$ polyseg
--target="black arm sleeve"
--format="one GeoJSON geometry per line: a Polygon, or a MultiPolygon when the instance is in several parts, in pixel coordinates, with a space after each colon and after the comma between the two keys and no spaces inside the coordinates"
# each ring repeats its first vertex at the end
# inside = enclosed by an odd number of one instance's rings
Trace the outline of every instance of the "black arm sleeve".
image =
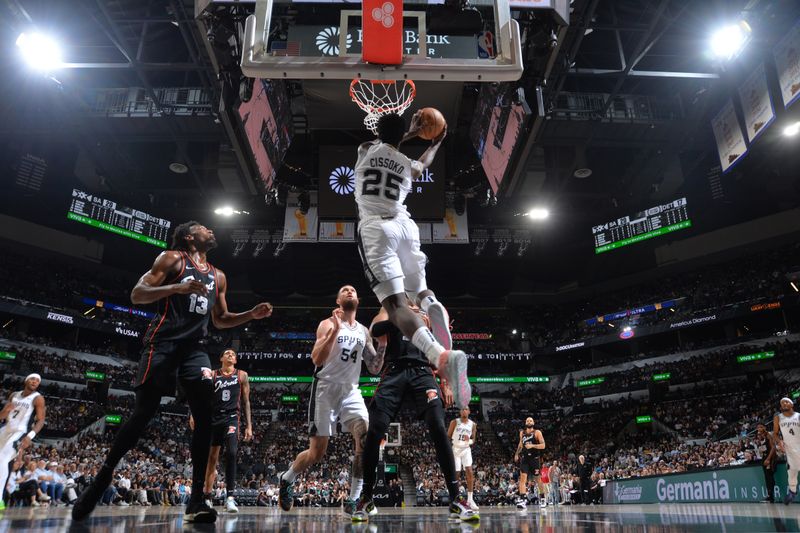
{"type": "Polygon", "coordinates": [[[390,320],[384,320],[376,323],[372,325],[371,330],[371,335],[374,337],[380,337],[387,334],[391,332],[391,331],[394,326],[390,320]]]}

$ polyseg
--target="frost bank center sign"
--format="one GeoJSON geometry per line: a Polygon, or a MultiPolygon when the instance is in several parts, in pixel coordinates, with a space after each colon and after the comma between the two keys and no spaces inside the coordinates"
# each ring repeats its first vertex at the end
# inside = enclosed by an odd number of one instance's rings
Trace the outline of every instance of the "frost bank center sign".
{"type": "MultiPolygon", "coordinates": [[[[687,473],[609,481],[604,488],[604,503],[613,504],[665,503],[692,503],[759,502],[768,497],[762,467],[748,465],[715,470],[707,470],[687,473]]],[[[776,484],[774,498],[778,500],[783,498],[782,488],[786,487],[787,473],[785,464],[779,464],[775,474],[776,484]]]]}

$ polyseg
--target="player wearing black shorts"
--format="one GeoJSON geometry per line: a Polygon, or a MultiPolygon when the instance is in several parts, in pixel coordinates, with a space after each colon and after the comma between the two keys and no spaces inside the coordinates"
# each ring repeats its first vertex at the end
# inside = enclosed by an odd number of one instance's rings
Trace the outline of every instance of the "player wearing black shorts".
{"type": "Polygon", "coordinates": [[[520,471],[518,485],[518,489],[519,497],[516,503],[518,509],[525,509],[527,504],[527,488],[528,476],[533,476],[537,483],[541,500],[543,498],[544,488],[541,482],[540,473],[540,451],[545,449],[545,441],[541,431],[534,428],[534,419],[528,416],[524,430],[520,430],[520,440],[514,458],[515,462],[520,462],[520,471]]]}
{"type": "Polygon", "coordinates": [[[135,304],[158,303],[159,310],[143,337],[144,344],[135,385],[136,396],[133,414],[119,430],[110,451],[93,482],[82,493],[72,510],[73,520],[82,521],[92,512],[102,494],[111,482],[114,469],[127,452],[135,446],[158,409],[163,395],[173,395],[178,379],[195,416],[195,429],[191,444],[191,457],[193,468],[191,498],[184,513],[186,522],[214,522],[218,514],[203,501],[203,489],[211,439],[211,416],[214,398],[211,366],[203,342],[208,333],[209,317],[217,328],[233,328],[251,320],[269,317],[273,307],[267,303],[260,303],[247,312],[233,313],[228,311],[225,295],[227,287],[226,275],[207,261],[207,253],[217,246],[213,231],[194,221],[177,225],[173,234],[171,250],[160,253],[149,271],[143,275],[132,290],[131,301],[135,304]]]}
{"type": "MultiPolygon", "coordinates": [[[[352,520],[358,522],[368,521],[369,516],[377,513],[372,497],[375,484],[380,444],[391,422],[396,416],[406,395],[412,396],[419,417],[425,420],[435,448],[437,458],[445,478],[451,502],[450,513],[464,520],[477,520],[480,516],[470,508],[464,498],[459,496],[453,452],[447,434],[442,389],[450,399],[451,394],[446,385],[441,389],[437,383],[432,367],[426,356],[402,335],[401,331],[389,320],[387,312],[382,309],[372,322],[371,336],[379,341],[378,354],[385,354],[386,361],[381,379],[369,408],[369,425],[364,446],[364,485],[363,492],[352,513],[352,520]]],[[[418,308],[410,306],[414,311],[419,312],[418,308]]]]}
{"type": "MultiPolygon", "coordinates": [[[[237,353],[232,349],[226,349],[220,357],[221,368],[212,372],[215,401],[212,417],[211,446],[205,479],[204,498],[207,504],[211,507],[211,495],[216,477],[221,449],[225,447],[225,464],[226,512],[237,513],[238,509],[233,495],[235,488],[240,427],[240,411],[244,410],[245,422],[244,442],[250,441],[253,437],[251,413],[249,395],[250,390],[247,372],[235,368],[237,361],[237,353]]],[[[189,424],[194,430],[194,417],[190,415],[189,424]]]]}

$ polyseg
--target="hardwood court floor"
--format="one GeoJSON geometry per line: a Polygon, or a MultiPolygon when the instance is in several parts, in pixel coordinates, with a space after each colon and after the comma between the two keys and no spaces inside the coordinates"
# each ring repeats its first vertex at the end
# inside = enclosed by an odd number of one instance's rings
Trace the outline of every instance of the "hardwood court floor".
{"type": "Polygon", "coordinates": [[[673,532],[698,531],[753,532],[800,531],[800,505],[736,504],[671,504],[667,505],[613,505],[548,507],[545,511],[534,507],[522,512],[506,507],[481,509],[481,521],[475,525],[449,519],[445,508],[382,509],[368,524],[353,525],[339,510],[297,508],[286,514],[275,508],[242,507],[237,515],[221,514],[215,525],[184,525],[183,508],[98,507],[91,517],[79,524],[72,524],[69,508],[16,508],[5,511],[0,519],[0,532],[66,532],[119,533],[137,531],[145,533],[194,531],[315,533],[322,532],[407,532],[432,533],[486,531],[534,533],[539,531],[580,532],[673,532]]]}

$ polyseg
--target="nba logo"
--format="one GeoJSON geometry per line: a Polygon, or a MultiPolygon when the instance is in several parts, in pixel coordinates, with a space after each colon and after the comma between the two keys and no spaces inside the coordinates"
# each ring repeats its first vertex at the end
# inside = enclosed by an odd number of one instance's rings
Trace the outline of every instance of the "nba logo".
{"type": "Polygon", "coordinates": [[[227,433],[228,435],[235,434],[237,429],[236,426],[229,426],[228,432],[227,433]]]}

